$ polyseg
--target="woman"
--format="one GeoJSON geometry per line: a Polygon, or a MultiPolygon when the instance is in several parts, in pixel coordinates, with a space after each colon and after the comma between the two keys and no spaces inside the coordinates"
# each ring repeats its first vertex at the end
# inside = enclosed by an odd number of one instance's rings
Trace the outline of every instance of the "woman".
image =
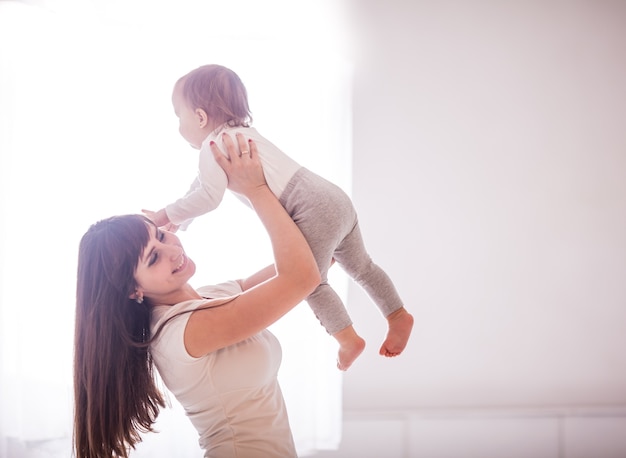
{"type": "Polygon", "coordinates": [[[140,433],[150,431],[164,400],[155,382],[153,364],[168,388],[180,401],[198,432],[205,457],[283,457],[296,456],[284,402],[276,377],[280,360],[280,344],[266,328],[307,297],[320,282],[320,276],[313,256],[303,236],[266,184],[254,142],[247,143],[239,134],[237,138],[240,155],[230,137],[224,138],[228,158],[213,144],[213,154],[228,176],[230,189],[248,199],[268,232],[273,250],[275,264],[246,279],[196,290],[187,283],[195,271],[195,264],[186,255],[178,238],[172,233],[162,231],[142,216],[132,215],[110,218],[93,225],[82,239],[79,252],[75,344],[75,450],[78,457],[127,457],[130,449],[141,440],[140,433]]]}

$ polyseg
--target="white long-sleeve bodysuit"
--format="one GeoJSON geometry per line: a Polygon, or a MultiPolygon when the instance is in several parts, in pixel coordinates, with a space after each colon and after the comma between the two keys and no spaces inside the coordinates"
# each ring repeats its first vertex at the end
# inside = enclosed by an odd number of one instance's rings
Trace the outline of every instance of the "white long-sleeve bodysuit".
{"type": "MultiPolygon", "coordinates": [[[[327,273],[333,259],[356,281],[363,287],[385,317],[402,307],[403,303],[388,275],[372,261],[364,246],[358,224],[356,212],[350,199],[339,187],[303,167],[258,133],[257,129],[241,127],[235,128],[224,127],[215,131],[204,141],[199,154],[199,165],[198,174],[186,195],[166,207],[166,213],[173,224],[186,224],[192,219],[213,210],[219,206],[227,187],[227,176],[215,160],[208,142],[213,141],[224,151],[222,136],[224,132],[234,138],[236,132],[241,132],[246,139],[252,139],[256,143],[268,186],[277,197],[305,236],[315,257],[323,281],[306,300],[328,333],[333,334],[349,326],[352,322],[342,301],[327,281],[327,273]]],[[[238,198],[249,205],[246,198],[235,193],[238,198]]]]}

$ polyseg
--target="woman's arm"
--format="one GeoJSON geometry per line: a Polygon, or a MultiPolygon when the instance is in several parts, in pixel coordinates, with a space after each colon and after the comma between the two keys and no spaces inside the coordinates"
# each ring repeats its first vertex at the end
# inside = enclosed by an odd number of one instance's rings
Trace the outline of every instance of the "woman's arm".
{"type": "Polygon", "coordinates": [[[249,200],[269,235],[273,251],[275,273],[261,271],[268,279],[251,287],[231,301],[221,306],[196,311],[191,314],[185,330],[185,345],[189,354],[193,356],[201,356],[207,353],[243,340],[261,331],[276,321],[308,296],[319,284],[321,280],[315,260],[303,235],[266,184],[254,142],[247,143],[239,133],[237,139],[240,151],[250,150],[249,154],[239,155],[230,137],[224,138],[229,158],[222,155],[216,146],[212,145],[216,161],[224,168],[229,180],[228,187],[235,192],[242,194],[249,200]]]}

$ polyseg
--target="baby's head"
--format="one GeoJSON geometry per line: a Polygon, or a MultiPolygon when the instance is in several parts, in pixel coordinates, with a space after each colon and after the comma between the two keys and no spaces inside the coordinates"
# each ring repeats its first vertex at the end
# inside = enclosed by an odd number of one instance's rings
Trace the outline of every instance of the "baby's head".
{"type": "Polygon", "coordinates": [[[193,110],[201,109],[205,112],[214,128],[226,123],[232,127],[248,127],[252,121],[245,87],[236,73],[229,69],[219,65],[212,64],[200,67],[190,72],[178,80],[174,90],[182,89],[182,96],[189,107],[193,110]]]}

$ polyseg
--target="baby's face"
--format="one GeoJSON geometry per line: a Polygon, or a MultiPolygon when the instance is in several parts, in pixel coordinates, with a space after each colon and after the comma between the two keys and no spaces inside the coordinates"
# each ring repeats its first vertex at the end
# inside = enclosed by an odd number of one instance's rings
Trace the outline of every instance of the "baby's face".
{"type": "Polygon", "coordinates": [[[182,84],[177,84],[172,95],[172,101],[175,113],[179,120],[179,131],[182,137],[195,149],[200,149],[202,143],[207,136],[207,131],[202,124],[202,116],[197,110],[192,109],[184,98],[182,92],[182,84]]]}

